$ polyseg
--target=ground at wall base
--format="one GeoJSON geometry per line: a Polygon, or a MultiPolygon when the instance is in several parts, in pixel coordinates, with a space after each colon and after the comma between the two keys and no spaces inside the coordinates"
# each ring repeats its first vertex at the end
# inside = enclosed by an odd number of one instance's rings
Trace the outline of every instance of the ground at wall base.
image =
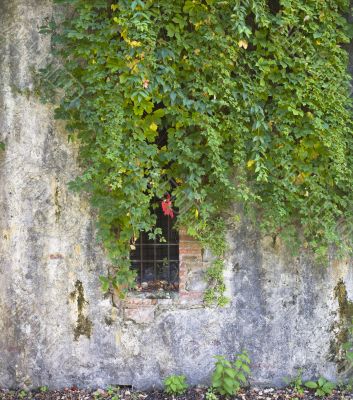
{"type": "MultiPolygon", "coordinates": [[[[94,390],[81,390],[74,387],[65,389],[58,391],[44,391],[40,389],[31,392],[19,391],[0,390],[0,400],[105,400],[200,400],[207,400],[206,394],[208,389],[204,387],[197,387],[191,388],[183,395],[174,397],[166,394],[162,391],[139,392],[128,389],[122,389],[116,394],[109,394],[107,390],[102,389],[94,390]]],[[[290,387],[280,389],[268,388],[262,389],[254,388],[240,391],[236,396],[226,398],[230,400],[312,400],[321,398],[315,396],[313,391],[305,390],[303,395],[299,395],[290,387]]],[[[348,392],[344,390],[335,390],[331,395],[323,398],[333,400],[353,400],[353,392],[348,392]]],[[[218,400],[225,400],[226,397],[218,396],[218,400]]]]}

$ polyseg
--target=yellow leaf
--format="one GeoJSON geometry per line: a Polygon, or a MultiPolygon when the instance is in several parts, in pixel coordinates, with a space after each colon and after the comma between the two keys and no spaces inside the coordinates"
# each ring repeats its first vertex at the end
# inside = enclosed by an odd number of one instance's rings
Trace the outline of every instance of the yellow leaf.
{"type": "Polygon", "coordinates": [[[197,55],[199,55],[201,50],[198,48],[194,50],[194,53],[197,55]]]}
{"type": "MultiPolygon", "coordinates": [[[[122,36],[125,41],[127,38],[127,29],[125,29],[121,31],[121,38],[122,36]]],[[[114,20],[116,22],[118,22],[119,21],[117,17],[114,17],[113,21],[114,20]]]]}
{"type": "Polygon", "coordinates": [[[249,160],[247,163],[247,167],[250,168],[254,165],[255,161],[256,160],[249,160]]]}
{"type": "Polygon", "coordinates": [[[134,41],[135,40],[131,41],[127,41],[131,47],[141,47],[142,45],[142,43],[138,41],[134,41]]]}
{"type": "Polygon", "coordinates": [[[199,216],[199,212],[197,208],[195,210],[195,217],[198,218],[199,216]]]}
{"type": "Polygon", "coordinates": [[[112,4],[111,7],[112,11],[113,11],[117,10],[119,6],[117,5],[119,4],[112,4]]]}
{"type": "Polygon", "coordinates": [[[300,185],[304,183],[305,179],[305,173],[302,172],[298,174],[295,179],[294,182],[296,185],[300,185]]]}
{"type": "Polygon", "coordinates": [[[238,46],[241,48],[242,47],[245,49],[249,48],[248,47],[248,42],[245,40],[241,40],[238,42],[238,46]]]}
{"type": "Polygon", "coordinates": [[[154,122],[148,127],[153,131],[157,131],[158,126],[154,122]]]}

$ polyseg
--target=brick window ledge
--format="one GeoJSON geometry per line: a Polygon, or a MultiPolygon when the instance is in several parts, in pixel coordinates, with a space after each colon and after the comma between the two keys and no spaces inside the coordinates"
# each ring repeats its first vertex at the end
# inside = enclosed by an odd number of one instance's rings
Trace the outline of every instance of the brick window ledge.
{"type": "Polygon", "coordinates": [[[126,299],[119,302],[123,311],[125,320],[130,320],[139,324],[147,324],[152,322],[158,312],[165,310],[203,307],[203,298],[206,287],[206,283],[204,279],[204,273],[208,266],[208,263],[203,261],[202,249],[197,241],[193,238],[187,235],[185,229],[179,230],[179,255],[180,259],[179,270],[179,291],[171,294],[171,298],[143,298],[140,293],[130,292],[126,299]]]}

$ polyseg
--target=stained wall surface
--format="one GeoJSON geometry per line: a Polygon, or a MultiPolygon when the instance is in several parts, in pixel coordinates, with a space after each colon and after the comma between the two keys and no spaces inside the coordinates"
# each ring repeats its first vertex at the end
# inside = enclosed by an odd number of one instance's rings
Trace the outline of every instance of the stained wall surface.
{"type": "Polygon", "coordinates": [[[54,388],[72,385],[96,387],[104,387],[110,384],[133,385],[142,389],[160,384],[163,378],[173,373],[186,375],[190,383],[208,383],[214,360],[212,356],[222,354],[230,356],[244,348],[248,349],[252,359],[253,383],[257,385],[283,384],[283,378],[293,376],[297,368],[302,368],[306,377],[323,375],[330,379],[337,379],[342,363],[339,358],[339,339],[344,336],[344,324],[350,317],[353,282],[352,266],[348,262],[336,263],[326,269],[313,266],[304,255],[292,260],[279,244],[273,245],[272,240],[262,240],[246,223],[229,231],[230,252],[228,256],[226,275],[231,304],[225,309],[209,309],[190,303],[180,305],[161,303],[149,315],[150,307],[139,319],[112,305],[112,298],[102,296],[97,276],[106,272],[107,264],[100,246],[96,244],[94,216],[84,196],[71,193],[66,186],[79,172],[76,146],[69,142],[62,125],[53,120],[53,110],[39,101],[33,93],[33,70],[47,61],[49,46],[48,38],[38,35],[38,27],[54,13],[50,0],[0,0],[0,140],[5,142],[6,150],[0,153],[0,387],[35,387],[46,385],[54,388]]]}

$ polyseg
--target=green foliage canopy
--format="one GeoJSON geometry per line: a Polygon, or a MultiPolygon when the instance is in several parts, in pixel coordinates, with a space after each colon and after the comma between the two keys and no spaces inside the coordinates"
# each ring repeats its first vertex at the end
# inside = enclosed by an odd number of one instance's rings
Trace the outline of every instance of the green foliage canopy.
{"type": "Polygon", "coordinates": [[[155,227],[155,217],[150,207],[150,202],[171,192],[176,207],[180,210],[177,222],[213,251],[219,259],[209,272],[210,288],[206,294],[206,301],[224,303],[224,284],[222,278],[222,258],[226,248],[224,236],[227,211],[233,202],[239,202],[256,219],[266,234],[293,238],[301,237],[306,245],[324,257],[330,244],[349,250],[351,234],[342,239],[339,231],[352,225],[352,145],[351,104],[349,96],[348,54],[342,45],[349,42],[348,25],[343,13],[349,11],[347,0],[283,0],[270,2],[263,0],[115,0],[56,0],[72,7],[70,15],[58,24],[49,24],[53,37],[53,53],[63,61],[62,78],[59,84],[65,90],[56,116],[67,121],[67,130],[81,142],[81,161],[84,171],[74,184],[75,188],[89,192],[93,206],[98,209],[100,237],[117,267],[117,274],[110,278],[114,287],[132,283],[129,258],[130,246],[142,230],[160,236],[155,227]],[[79,86],[85,90],[81,97],[75,89],[79,86]]]}

